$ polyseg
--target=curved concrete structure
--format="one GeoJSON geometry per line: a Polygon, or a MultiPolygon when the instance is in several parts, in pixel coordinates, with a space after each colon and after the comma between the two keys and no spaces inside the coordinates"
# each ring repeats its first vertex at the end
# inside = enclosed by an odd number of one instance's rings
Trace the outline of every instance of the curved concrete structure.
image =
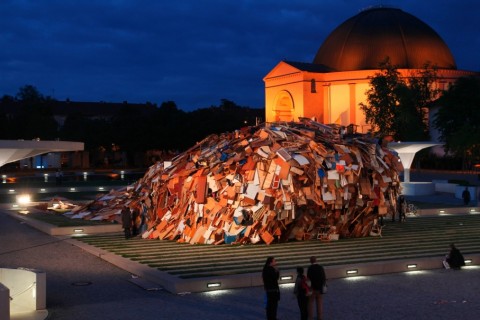
{"type": "Polygon", "coordinates": [[[441,143],[429,142],[393,142],[388,144],[388,147],[396,151],[401,159],[404,169],[404,182],[410,182],[410,170],[415,154],[419,151],[423,149],[428,148],[433,146],[442,145],[441,143]]]}
{"type": "MultiPolygon", "coordinates": [[[[48,313],[46,310],[46,273],[39,270],[24,268],[0,268],[0,282],[4,287],[8,288],[8,300],[3,299],[0,302],[2,309],[7,308],[2,304],[9,302],[8,308],[11,315],[22,315],[24,319],[44,319],[48,313]]],[[[2,320],[5,318],[0,318],[2,320]]]]}
{"type": "Polygon", "coordinates": [[[404,169],[404,182],[401,183],[403,195],[432,195],[435,191],[435,184],[432,182],[410,182],[410,170],[415,154],[420,150],[434,146],[443,145],[439,143],[429,142],[392,142],[388,144],[388,147],[396,151],[398,155],[402,162],[404,169]]]}
{"type": "Polygon", "coordinates": [[[0,167],[6,164],[27,158],[33,157],[42,154],[52,152],[84,151],[84,142],[58,141],[48,141],[26,140],[0,140],[0,167]]]}

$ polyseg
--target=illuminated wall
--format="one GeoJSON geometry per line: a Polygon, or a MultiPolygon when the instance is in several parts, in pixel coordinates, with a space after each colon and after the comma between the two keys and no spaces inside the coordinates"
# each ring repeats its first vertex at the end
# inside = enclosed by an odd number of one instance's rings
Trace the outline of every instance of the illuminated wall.
{"type": "MultiPolygon", "coordinates": [[[[282,61],[264,77],[265,87],[265,98],[266,122],[283,121],[298,121],[299,117],[315,118],[319,122],[327,124],[333,123],[345,126],[356,124],[358,132],[367,132],[371,127],[366,123],[364,114],[359,105],[366,102],[366,93],[370,87],[369,80],[381,70],[366,70],[339,72],[313,72],[297,68],[285,61],[282,61]]],[[[444,90],[459,77],[475,74],[474,72],[455,70],[438,70],[437,75],[439,79],[437,86],[444,90]]],[[[398,70],[402,76],[410,76],[417,70],[404,69],[398,70]]],[[[308,69],[309,64],[304,64],[308,69]]]]}

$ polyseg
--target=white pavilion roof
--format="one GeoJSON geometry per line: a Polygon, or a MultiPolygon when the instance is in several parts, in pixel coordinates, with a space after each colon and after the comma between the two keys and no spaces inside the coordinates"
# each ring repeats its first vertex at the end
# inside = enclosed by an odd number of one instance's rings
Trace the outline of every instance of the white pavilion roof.
{"type": "Polygon", "coordinates": [[[58,141],[49,141],[27,140],[0,140],[0,167],[8,163],[14,162],[23,159],[46,153],[55,152],[80,151],[84,150],[84,142],[58,141]]]}

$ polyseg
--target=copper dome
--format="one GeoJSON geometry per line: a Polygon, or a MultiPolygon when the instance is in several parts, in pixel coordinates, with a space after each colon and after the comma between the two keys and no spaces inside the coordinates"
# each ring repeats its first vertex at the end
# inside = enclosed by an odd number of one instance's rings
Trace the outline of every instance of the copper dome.
{"type": "Polygon", "coordinates": [[[331,33],[320,47],[312,63],[324,65],[338,71],[379,69],[379,63],[389,56],[391,64],[401,69],[408,69],[423,68],[425,63],[429,62],[441,69],[456,69],[456,63],[447,45],[433,29],[417,18],[399,9],[379,7],[363,11],[344,22],[331,33]]]}

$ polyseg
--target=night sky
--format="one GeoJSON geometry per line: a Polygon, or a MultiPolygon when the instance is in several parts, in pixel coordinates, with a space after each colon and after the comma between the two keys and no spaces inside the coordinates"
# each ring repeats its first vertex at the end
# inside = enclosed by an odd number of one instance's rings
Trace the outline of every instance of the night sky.
{"type": "Polygon", "coordinates": [[[480,0],[407,0],[399,1],[327,0],[181,0],[174,1],[158,0],[77,0],[0,0],[0,95],[16,95],[21,86],[33,85],[45,96],[50,96],[58,100],[144,103],[149,102],[160,104],[165,101],[174,101],[178,107],[186,111],[221,104],[220,99],[228,99],[241,106],[264,107],[264,88],[263,77],[282,60],[311,62],[320,46],[331,31],[343,22],[368,7],[382,5],[398,8],[415,16],[432,27],[444,40],[450,48],[456,61],[458,69],[480,71],[480,18],[480,0]]]}

